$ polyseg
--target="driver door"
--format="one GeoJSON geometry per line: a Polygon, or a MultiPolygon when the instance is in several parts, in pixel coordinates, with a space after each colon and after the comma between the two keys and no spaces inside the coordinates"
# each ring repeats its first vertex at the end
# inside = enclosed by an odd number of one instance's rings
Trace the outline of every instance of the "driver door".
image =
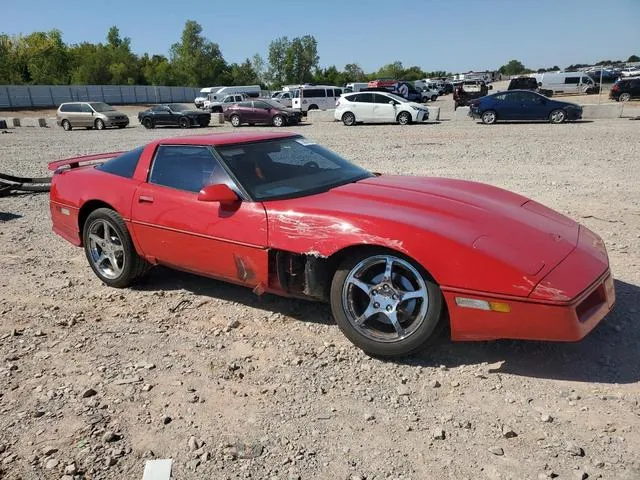
{"type": "Polygon", "coordinates": [[[156,125],[167,125],[171,124],[171,112],[168,107],[164,106],[158,106],[154,111],[154,117],[156,125]]]}
{"type": "Polygon", "coordinates": [[[155,154],[147,182],[140,185],[135,193],[132,208],[132,219],[133,231],[145,257],[151,261],[176,268],[249,286],[267,282],[267,223],[265,210],[261,203],[239,201],[232,206],[224,206],[217,202],[206,202],[198,200],[198,193],[204,185],[214,183],[225,183],[238,193],[237,187],[217,160],[207,146],[177,145],[160,145],[155,154]]]}
{"type": "Polygon", "coordinates": [[[396,110],[395,101],[388,97],[384,95],[373,93],[374,100],[373,107],[373,120],[377,122],[395,122],[396,114],[395,115],[396,110]]]}

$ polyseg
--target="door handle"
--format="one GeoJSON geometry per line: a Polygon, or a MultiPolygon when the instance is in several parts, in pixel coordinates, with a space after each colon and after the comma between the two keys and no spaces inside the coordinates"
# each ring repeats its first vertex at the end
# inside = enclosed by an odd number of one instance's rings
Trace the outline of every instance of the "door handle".
{"type": "Polygon", "coordinates": [[[154,198],[150,196],[140,195],[138,199],[139,203],[152,203],[154,202],[154,198]]]}

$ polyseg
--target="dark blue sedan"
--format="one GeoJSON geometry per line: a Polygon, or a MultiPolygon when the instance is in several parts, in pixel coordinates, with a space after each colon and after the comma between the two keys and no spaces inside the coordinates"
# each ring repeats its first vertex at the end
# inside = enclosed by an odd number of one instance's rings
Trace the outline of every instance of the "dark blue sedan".
{"type": "Polygon", "coordinates": [[[553,123],[562,123],[566,121],[582,119],[582,107],[572,103],[554,100],[532,91],[524,90],[510,90],[485,96],[471,102],[469,115],[481,119],[484,124],[492,124],[498,121],[547,121],[553,123]]]}

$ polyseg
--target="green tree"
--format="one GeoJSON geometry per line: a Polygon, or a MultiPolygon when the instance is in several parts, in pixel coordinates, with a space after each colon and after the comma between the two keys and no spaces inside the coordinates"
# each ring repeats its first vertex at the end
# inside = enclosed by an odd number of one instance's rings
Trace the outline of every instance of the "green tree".
{"type": "Polygon", "coordinates": [[[514,75],[518,75],[524,73],[526,69],[524,65],[519,61],[514,59],[509,61],[508,63],[500,67],[498,71],[502,74],[508,76],[514,75]]]}
{"type": "Polygon", "coordinates": [[[62,33],[58,30],[52,30],[49,32],[35,32],[23,38],[24,54],[28,71],[30,83],[37,84],[68,84],[69,79],[68,56],[68,49],[62,38],[62,33]]]}
{"type": "Polygon", "coordinates": [[[313,78],[312,70],[318,67],[319,57],[317,53],[317,42],[312,35],[306,35],[301,38],[297,37],[293,39],[287,51],[285,63],[285,74],[287,82],[292,83],[301,83],[310,82],[313,78]]]}
{"type": "Polygon", "coordinates": [[[229,69],[223,57],[219,47],[216,43],[211,42],[202,35],[202,27],[196,22],[192,20],[187,20],[179,42],[172,45],[170,51],[171,63],[175,73],[177,82],[182,85],[189,86],[199,86],[229,83],[230,79],[229,69]]]}
{"type": "Polygon", "coordinates": [[[111,74],[109,70],[111,62],[111,57],[107,48],[101,44],[94,44],[85,42],[78,45],[72,45],[69,50],[69,54],[71,61],[70,83],[75,84],[102,85],[111,83],[111,74]]]}
{"type": "Polygon", "coordinates": [[[256,72],[253,67],[251,60],[247,58],[242,64],[232,64],[230,71],[233,85],[252,85],[259,84],[260,81],[256,72]]]}
{"type": "Polygon", "coordinates": [[[254,71],[255,72],[259,82],[261,85],[265,85],[267,82],[266,75],[265,64],[264,60],[260,54],[255,53],[251,60],[251,64],[254,71]]]}
{"type": "Polygon", "coordinates": [[[27,82],[28,74],[27,64],[24,55],[23,41],[22,37],[13,37],[3,34],[0,37],[0,84],[21,84],[27,82]]]}
{"type": "Polygon", "coordinates": [[[627,60],[628,63],[631,63],[640,62],[640,58],[639,56],[634,54],[635,55],[631,55],[627,60]]]}
{"type": "Polygon", "coordinates": [[[175,81],[171,65],[166,57],[162,55],[154,55],[150,57],[145,53],[139,60],[139,68],[143,75],[143,79],[142,83],[147,84],[161,86],[170,86],[175,85],[175,81]]]}
{"type": "Polygon", "coordinates": [[[405,71],[401,61],[396,61],[394,62],[383,66],[374,74],[374,78],[390,78],[399,80],[403,79],[404,71],[405,71]]]}
{"type": "Polygon", "coordinates": [[[321,84],[337,86],[342,86],[351,81],[345,72],[340,71],[333,65],[325,69],[316,69],[313,80],[316,84],[321,84]]]}
{"type": "Polygon", "coordinates": [[[362,82],[366,81],[367,77],[365,73],[358,63],[351,63],[346,65],[345,64],[344,72],[347,82],[362,82]]]}
{"type": "Polygon", "coordinates": [[[426,78],[426,73],[420,67],[416,66],[412,66],[406,69],[405,69],[402,75],[399,79],[410,81],[413,81],[426,78]]]}
{"type": "Polygon", "coordinates": [[[290,47],[290,42],[286,36],[275,39],[270,42],[268,50],[268,64],[267,79],[272,86],[279,87],[286,83],[286,79],[285,66],[287,58],[287,53],[290,47]]]}

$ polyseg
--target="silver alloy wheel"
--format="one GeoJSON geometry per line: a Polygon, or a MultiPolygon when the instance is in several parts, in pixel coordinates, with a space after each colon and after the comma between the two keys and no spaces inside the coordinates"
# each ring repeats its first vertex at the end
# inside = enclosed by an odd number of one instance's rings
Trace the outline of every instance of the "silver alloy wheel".
{"type": "Polygon", "coordinates": [[[626,102],[630,100],[631,96],[629,93],[623,93],[619,96],[619,100],[623,102],[626,102]]]}
{"type": "Polygon", "coordinates": [[[275,115],[273,119],[273,125],[276,127],[282,127],[284,124],[284,118],[280,115],[275,115]]]}
{"type": "Polygon", "coordinates": [[[101,119],[97,119],[95,122],[95,128],[98,130],[102,130],[105,128],[105,124],[104,123],[101,119]]]}
{"type": "Polygon", "coordinates": [[[351,126],[355,124],[355,118],[354,114],[350,112],[347,112],[343,115],[342,120],[345,126],[351,126]]]}
{"type": "Polygon", "coordinates": [[[554,123],[562,123],[566,120],[566,115],[564,111],[559,109],[551,112],[550,117],[551,122],[554,123]]]}
{"type": "Polygon", "coordinates": [[[377,342],[390,343],[404,340],[414,333],[425,321],[429,305],[429,296],[426,284],[421,274],[406,260],[390,255],[376,255],[364,259],[352,268],[343,284],[342,293],[342,305],[347,318],[353,327],[362,335],[377,342]]]}
{"type": "Polygon", "coordinates": [[[241,123],[240,121],[240,117],[236,115],[232,115],[230,121],[231,119],[231,122],[232,126],[237,127],[239,127],[241,123]]]}
{"type": "Polygon", "coordinates": [[[406,125],[410,123],[411,119],[411,117],[409,113],[407,112],[401,112],[398,116],[398,122],[402,125],[406,125]]]}
{"type": "Polygon", "coordinates": [[[89,227],[89,248],[91,260],[95,267],[104,278],[113,279],[118,278],[123,272],[125,265],[125,254],[122,240],[117,231],[107,220],[101,219],[96,219],[89,227]]]}
{"type": "Polygon", "coordinates": [[[63,130],[68,131],[72,130],[71,129],[71,125],[69,121],[67,120],[63,120],[62,123],[63,130]]]}
{"type": "Polygon", "coordinates": [[[495,123],[496,119],[496,115],[494,111],[487,111],[482,114],[482,122],[486,124],[491,124],[495,123]]]}

